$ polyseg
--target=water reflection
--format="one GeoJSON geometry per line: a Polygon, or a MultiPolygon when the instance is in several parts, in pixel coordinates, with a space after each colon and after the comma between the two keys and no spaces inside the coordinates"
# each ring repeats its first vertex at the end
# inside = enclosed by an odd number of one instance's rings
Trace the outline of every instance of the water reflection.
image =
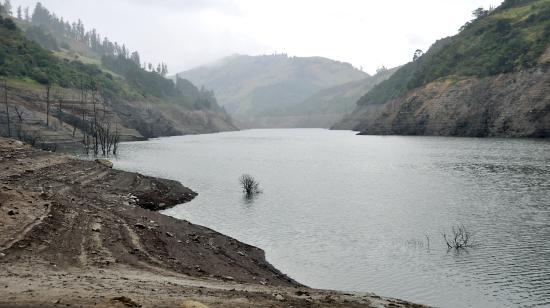
{"type": "Polygon", "coordinates": [[[252,206],[257,198],[259,198],[259,196],[258,194],[252,195],[243,194],[242,199],[241,197],[243,205],[250,206],[252,206]]]}

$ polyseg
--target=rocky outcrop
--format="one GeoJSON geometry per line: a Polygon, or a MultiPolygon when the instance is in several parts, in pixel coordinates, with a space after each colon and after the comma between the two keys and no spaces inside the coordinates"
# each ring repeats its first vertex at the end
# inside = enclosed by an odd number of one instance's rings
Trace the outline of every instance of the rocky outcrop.
{"type": "MultiPolygon", "coordinates": [[[[455,80],[436,81],[414,90],[401,97],[380,105],[372,104],[360,106],[350,115],[332,128],[334,129],[349,129],[359,131],[363,134],[384,135],[392,134],[401,135],[429,135],[483,137],[550,137],[550,69],[547,63],[542,63],[538,68],[519,72],[482,78],[471,78],[455,80]]],[[[547,52],[540,60],[544,62],[549,53],[547,52]]]]}

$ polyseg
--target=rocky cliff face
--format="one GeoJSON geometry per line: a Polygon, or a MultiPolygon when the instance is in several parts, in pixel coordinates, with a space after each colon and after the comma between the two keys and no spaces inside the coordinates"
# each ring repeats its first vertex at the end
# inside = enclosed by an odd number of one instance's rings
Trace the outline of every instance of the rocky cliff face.
{"type": "Polygon", "coordinates": [[[334,126],[333,129],[349,129],[359,131],[364,134],[432,135],[482,137],[550,137],[550,66],[548,62],[550,55],[550,48],[541,59],[541,65],[536,68],[515,73],[504,74],[483,78],[471,78],[454,81],[450,80],[433,82],[412,91],[403,96],[381,105],[372,104],[358,107],[356,111],[334,126]]]}
{"type": "Polygon", "coordinates": [[[140,101],[125,101],[119,102],[115,105],[110,106],[118,115],[124,125],[137,131],[142,136],[148,138],[167,136],[214,133],[226,131],[235,131],[239,129],[234,125],[230,116],[225,113],[208,109],[200,110],[190,110],[178,106],[174,104],[152,104],[148,102],[140,101]]]}

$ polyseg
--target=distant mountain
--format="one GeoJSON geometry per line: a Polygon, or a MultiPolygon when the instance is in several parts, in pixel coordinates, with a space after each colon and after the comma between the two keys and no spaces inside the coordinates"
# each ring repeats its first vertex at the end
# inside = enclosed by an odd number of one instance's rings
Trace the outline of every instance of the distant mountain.
{"type": "Polygon", "coordinates": [[[365,134],[382,134],[484,136],[550,137],[550,0],[505,0],[501,6],[491,11],[480,9],[474,11],[474,19],[464,25],[459,34],[436,42],[427,53],[400,68],[392,77],[378,85],[362,97],[353,113],[336,125],[334,129],[353,129],[365,134]]]}
{"type": "Polygon", "coordinates": [[[279,109],[271,115],[254,117],[246,122],[244,127],[273,128],[329,128],[340,120],[346,115],[353,111],[359,99],[376,85],[390,77],[397,69],[379,71],[375,76],[370,76],[360,80],[321,90],[298,104],[279,109]]]}
{"type": "Polygon", "coordinates": [[[379,71],[376,75],[367,77],[361,80],[351,82],[322,90],[309,97],[300,103],[284,110],[281,110],[281,116],[261,119],[260,126],[272,126],[277,123],[281,123],[286,127],[296,127],[329,128],[348,114],[353,111],[356,106],[358,100],[366,93],[379,83],[388,79],[398,68],[379,71]],[[269,125],[270,120],[273,124],[269,125]]]}
{"type": "MultiPolygon", "coordinates": [[[[178,74],[179,77],[187,79],[196,84],[204,86],[214,91],[220,103],[234,117],[247,126],[255,127],[258,119],[269,117],[289,116],[287,111],[292,109],[320,91],[352,82],[360,82],[370,76],[349,64],[319,57],[289,57],[285,55],[276,55],[256,56],[234,55],[209,65],[203,66],[178,74]]],[[[273,126],[285,126],[284,123],[273,123],[273,126]]]]}

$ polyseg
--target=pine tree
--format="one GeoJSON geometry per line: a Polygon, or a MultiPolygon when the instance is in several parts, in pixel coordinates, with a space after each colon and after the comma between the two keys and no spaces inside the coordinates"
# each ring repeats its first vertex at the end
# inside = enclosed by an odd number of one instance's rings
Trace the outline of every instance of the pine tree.
{"type": "Polygon", "coordinates": [[[11,16],[13,14],[12,9],[11,1],[9,0],[5,0],[4,5],[4,10],[7,14],[11,16]]]}
{"type": "Polygon", "coordinates": [[[164,63],[162,63],[161,71],[161,75],[164,77],[166,77],[168,73],[168,68],[166,64],[164,63]]]}
{"type": "Polygon", "coordinates": [[[23,16],[22,15],[22,7],[20,6],[18,6],[17,11],[17,18],[21,20],[23,16]]]}
{"type": "Polygon", "coordinates": [[[131,54],[131,60],[135,63],[136,63],[137,66],[141,66],[141,61],[139,53],[136,51],[131,54]]]}
{"type": "Polygon", "coordinates": [[[30,11],[29,7],[25,7],[24,12],[24,16],[26,21],[29,22],[31,21],[30,12],[30,11]]]}
{"type": "Polygon", "coordinates": [[[123,44],[121,51],[123,58],[128,58],[128,52],[126,48],[125,44],[123,44]]]}
{"type": "Polygon", "coordinates": [[[51,16],[49,11],[39,2],[38,2],[34,10],[32,17],[32,23],[36,25],[49,25],[51,20],[51,16]]]}

